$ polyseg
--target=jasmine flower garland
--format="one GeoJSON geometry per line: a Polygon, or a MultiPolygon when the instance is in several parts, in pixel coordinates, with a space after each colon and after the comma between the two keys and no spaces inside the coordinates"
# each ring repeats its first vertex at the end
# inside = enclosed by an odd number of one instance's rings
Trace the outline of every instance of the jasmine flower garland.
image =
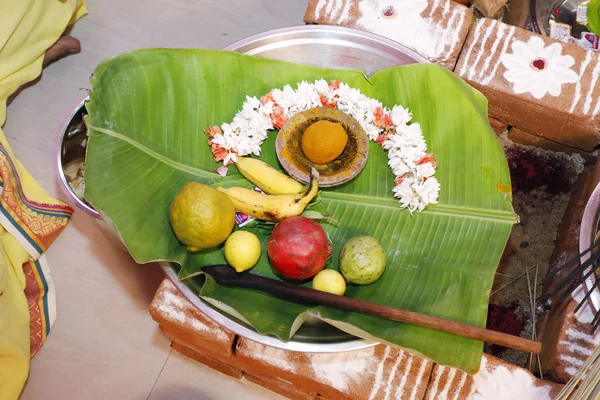
{"type": "Polygon", "coordinates": [[[344,83],[334,80],[329,83],[322,79],[312,83],[300,82],[295,90],[289,85],[285,85],[283,89],[273,89],[259,99],[247,96],[241,110],[234,117],[231,123],[225,123],[220,126],[212,126],[205,132],[210,139],[207,143],[211,146],[214,159],[224,164],[216,171],[223,175],[227,173],[226,165],[237,161],[237,156],[260,155],[262,142],[267,138],[269,130],[280,129],[290,117],[296,113],[319,107],[336,108],[357,120],[369,138],[382,146],[388,153],[388,164],[396,177],[393,193],[399,200],[402,208],[408,208],[409,212],[421,211],[429,204],[437,204],[440,186],[434,175],[437,165],[434,154],[427,152],[427,146],[419,123],[410,123],[413,113],[398,104],[390,110],[384,107],[378,100],[367,97],[357,90],[344,83]]]}

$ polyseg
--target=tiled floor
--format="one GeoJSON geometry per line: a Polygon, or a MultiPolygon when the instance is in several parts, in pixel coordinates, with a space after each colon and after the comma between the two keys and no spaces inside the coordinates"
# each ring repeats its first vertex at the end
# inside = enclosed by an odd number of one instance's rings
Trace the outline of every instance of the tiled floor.
{"type": "Polygon", "coordinates": [[[237,398],[247,400],[275,400],[284,398],[250,382],[244,379],[238,380],[219,373],[194,360],[185,357],[173,350],[151,393],[149,400],[209,399],[237,398]],[[228,393],[232,397],[227,397],[228,393]]]}
{"type": "MultiPolygon", "coordinates": [[[[48,255],[57,289],[58,319],[44,347],[32,361],[30,377],[22,396],[22,400],[120,399],[268,399],[277,397],[259,387],[244,381],[236,381],[170,351],[169,341],[161,335],[148,313],[148,307],[163,275],[156,265],[138,265],[125,253],[112,246],[102,235],[95,221],[82,212],[77,212],[68,228],[51,248],[48,255]]],[[[53,195],[64,198],[57,185],[52,165],[54,136],[63,120],[86,94],[79,89],[89,87],[89,76],[100,61],[118,53],[143,47],[191,47],[220,48],[246,36],[276,28],[301,24],[307,1],[293,0],[88,0],[89,14],[76,25],[72,33],[82,41],[82,53],[53,64],[44,72],[41,80],[21,93],[8,108],[8,119],[4,130],[16,155],[41,185],[53,195]]]]}

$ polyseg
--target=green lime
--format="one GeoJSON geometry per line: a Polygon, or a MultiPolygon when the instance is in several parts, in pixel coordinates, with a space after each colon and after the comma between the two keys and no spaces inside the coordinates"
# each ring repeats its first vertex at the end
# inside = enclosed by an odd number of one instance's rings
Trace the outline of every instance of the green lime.
{"type": "Polygon", "coordinates": [[[385,269],[386,263],[386,252],[376,239],[368,236],[359,236],[349,239],[343,246],[340,253],[340,271],[347,281],[359,285],[366,285],[374,282],[381,277],[385,269]]]}

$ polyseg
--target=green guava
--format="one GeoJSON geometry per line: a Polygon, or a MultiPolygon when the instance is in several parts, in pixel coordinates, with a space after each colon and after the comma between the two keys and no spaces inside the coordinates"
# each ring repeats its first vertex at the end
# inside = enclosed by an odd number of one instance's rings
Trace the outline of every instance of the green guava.
{"type": "Polygon", "coordinates": [[[385,270],[386,264],[386,255],[385,251],[381,245],[375,238],[367,236],[359,236],[350,239],[345,243],[340,253],[340,260],[339,268],[341,273],[348,282],[360,285],[367,285],[372,283],[379,279],[385,270]]]}

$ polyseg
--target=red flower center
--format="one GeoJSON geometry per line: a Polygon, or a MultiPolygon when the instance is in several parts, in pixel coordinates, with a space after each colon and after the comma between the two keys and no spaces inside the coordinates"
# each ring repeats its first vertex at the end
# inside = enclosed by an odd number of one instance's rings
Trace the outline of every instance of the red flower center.
{"type": "Polygon", "coordinates": [[[531,66],[531,68],[537,71],[541,71],[545,69],[547,65],[547,62],[543,59],[539,58],[534,60],[533,60],[530,66],[531,66]]]}
{"type": "Polygon", "coordinates": [[[396,15],[396,11],[394,7],[392,6],[387,6],[389,7],[384,8],[382,12],[383,16],[387,18],[392,18],[396,15]]]}

